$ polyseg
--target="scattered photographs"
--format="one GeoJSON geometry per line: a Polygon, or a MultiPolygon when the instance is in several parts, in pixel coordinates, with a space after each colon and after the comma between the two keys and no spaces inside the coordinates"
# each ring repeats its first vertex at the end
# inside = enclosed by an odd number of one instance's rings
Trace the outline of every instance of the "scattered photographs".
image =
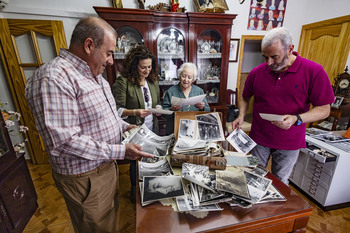
{"type": "Polygon", "coordinates": [[[212,181],[209,174],[209,167],[207,166],[200,165],[188,163],[183,163],[182,166],[182,174],[183,178],[190,181],[191,182],[209,190],[214,191],[213,188],[212,181]]]}
{"type": "Polygon", "coordinates": [[[316,128],[306,128],[306,134],[311,136],[316,135],[331,134],[332,134],[332,132],[316,128]]]}
{"type": "Polygon", "coordinates": [[[227,192],[249,199],[250,197],[247,186],[246,178],[244,173],[241,169],[236,169],[236,171],[221,171],[217,170],[216,173],[216,188],[217,190],[227,192]]]}
{"type": "Polygon", "coordinates": [[[182,179],[180,176],[144,176],[143,179],[143,183],[142,198],[143,204],[146,203],[158,200],[169,198],[173,198],[179,196],[183,196],[184,194],[182,179]]]}
{"type": "Polygon", "coordinates": [[[252,150],[256,145],[256,143],[246,134],[245,134],[243,130],[239,129],[235,129],[226,139],[237,151],[242,153],[246,154],[252,150]]]}
{"type": "Polygon", "coordinates": [[[342,137],[343,136],[338,136],[331,134],[325,134],[321,135],[317,135],[312,137],[323,141],[332,143],[335,142],[341,142],[350,141],[350,138],[342,137]]]}
{"type": "Polygon", "coordinates": [[[245,200],[252,203],[257,203],[266,193],[272,182],[272,180],[266,178],[255,174],[250,172],[244,171],[245,177],[246,175],[246,180],[249,192],[250,198],[251,199],[246,199],[242,198],[245,200]]]}

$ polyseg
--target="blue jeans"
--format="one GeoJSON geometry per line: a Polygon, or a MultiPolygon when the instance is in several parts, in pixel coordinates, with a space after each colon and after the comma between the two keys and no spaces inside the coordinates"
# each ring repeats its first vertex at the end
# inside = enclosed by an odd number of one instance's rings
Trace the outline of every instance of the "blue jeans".
{"type": "Polygon", "coordinates": [[[272,160],[272,164],[271,171],[273,175],[274,175],[284,183],[288,185],[289,181],[288,180],[291,173],[299,155],[300,149],[296,150],[280,150],[274,149],[260,145],[257,145],[252,149],[251,154],[259,158],[261,165],[265,167],[266,168],[271,154],[272,160]]]}

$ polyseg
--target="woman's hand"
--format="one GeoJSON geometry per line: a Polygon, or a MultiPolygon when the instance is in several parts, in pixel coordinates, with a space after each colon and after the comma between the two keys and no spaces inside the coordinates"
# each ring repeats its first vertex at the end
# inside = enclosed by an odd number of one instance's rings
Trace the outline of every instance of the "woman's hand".
{"type": "Polygon", "coordinates": [[[171,108],[172,111],[178,111],[182,108],[181,105],[172,105],[171,108]]]}
{"type": "Polygon", "coordinates": [[[205,103],[203,102],[201,102],[194,105],[194,106],[200,110],[202,111],[204,109],[205,105],[205,103]]]}
{"type": "Polygon", "coordinates": [[[144,118],[151,114],[151,111],[143,109],[136,109],[135,111],[135,115],[140,117],[143,118],[144,118]]]}

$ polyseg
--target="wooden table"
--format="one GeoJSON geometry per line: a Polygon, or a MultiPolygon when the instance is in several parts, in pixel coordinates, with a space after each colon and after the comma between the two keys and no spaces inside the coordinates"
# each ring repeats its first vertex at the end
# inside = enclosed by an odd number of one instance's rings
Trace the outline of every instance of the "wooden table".
{"type": "Polygon", "coordinates": [[[267,177],[273,180],[273,184],[287,199],[287,201],[281,202],[273,202],[261,204],[256,204],[251,207],[246,209],[238,207],[231,207],[227,204],[223,203],[219,205],[225,210],[217,212],[211,212],[204,218],[197,218],[189,214],[174,212],[170,206],[164,206],[158,202],[156,202],[144,207],[141,206],[139,194],[137,195],[136,214],[136,233],[164,233],[177,232],[181,233],[192,232],[258,232],[289,232],[293,231],[304,232],[310,215],[312,214],[312,207],[305,201],[287,186],[272,175],[268,173],[267,177]]]}

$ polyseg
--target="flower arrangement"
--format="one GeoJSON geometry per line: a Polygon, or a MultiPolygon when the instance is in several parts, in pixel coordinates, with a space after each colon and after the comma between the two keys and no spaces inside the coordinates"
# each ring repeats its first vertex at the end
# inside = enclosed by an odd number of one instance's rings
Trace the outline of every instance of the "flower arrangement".
{"type": "MultiPolygon", "coordinates": [[[[14,135],[24,134],[28,131],[28,127],[21,125],[15,123],[20,121],[21,114],[17,112],[13,111],[6,110],[5,107],[9,103],[5,102],[5,103],[0,100],[0,110],[2,114],[3,118],[5,122],[5,127],[6,127],[8,131],[10,136],[16,136],[14,135]],[[18,132],[12,128],[17,125],[18,125],[18,132]]],[[[25,140],[14,144],[13,147],[15,152],[18,153],[24,153],[25,143],[27,140],[26,138],[25,140]]]]}

